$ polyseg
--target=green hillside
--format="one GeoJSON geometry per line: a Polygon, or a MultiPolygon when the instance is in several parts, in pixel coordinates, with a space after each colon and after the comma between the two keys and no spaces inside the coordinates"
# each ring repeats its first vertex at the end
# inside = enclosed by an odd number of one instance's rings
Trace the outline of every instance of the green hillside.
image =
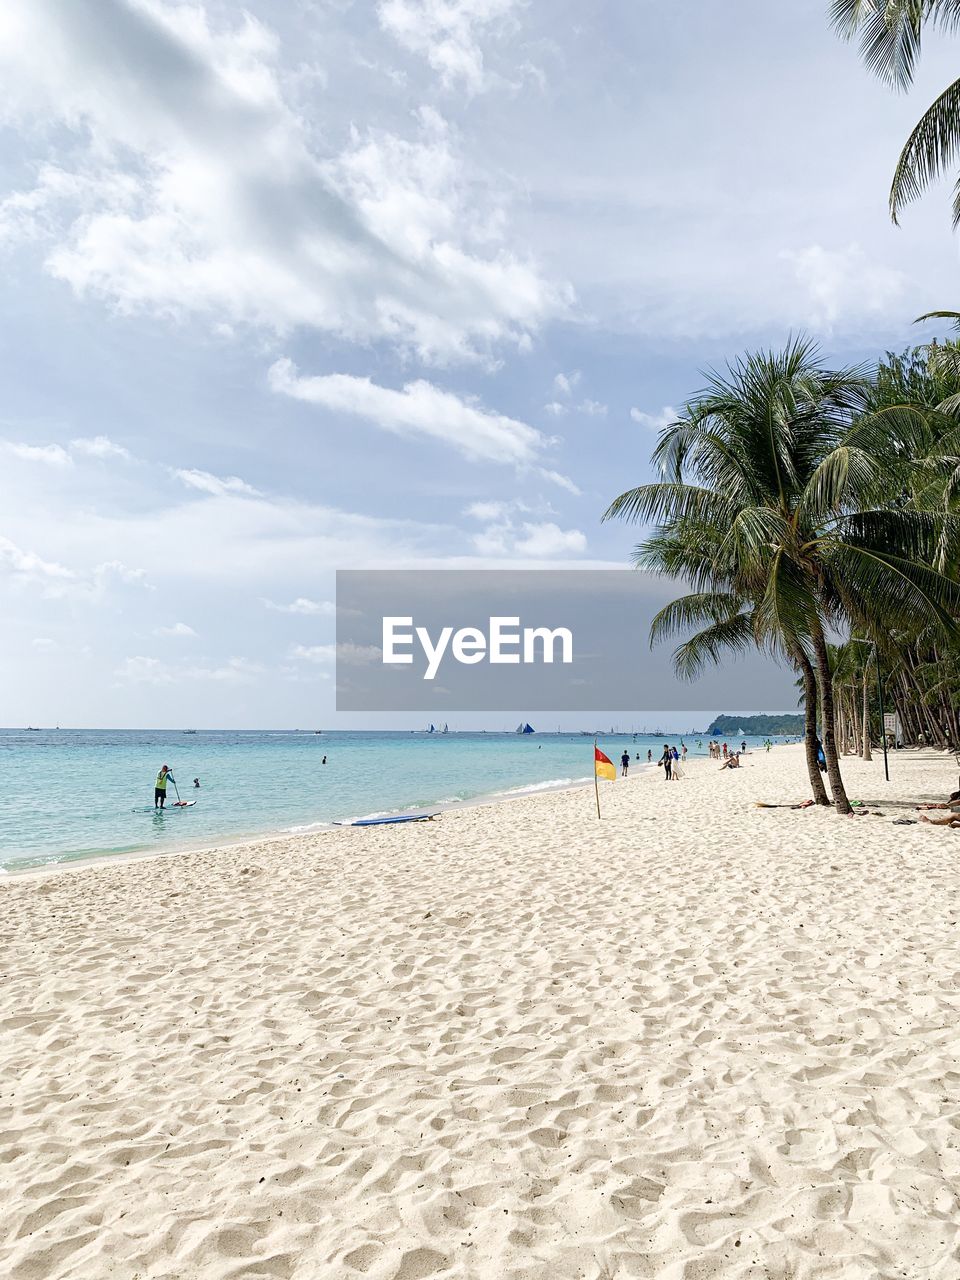
{"type": "Polygon", "coordinates": [[[706,731],[710,736],[734,736],[738,734],[753,736],[798,736],[804,733],[803,715],[795,714],[738,716],[734,715],[721,715],[715,718],[706,731]]]}

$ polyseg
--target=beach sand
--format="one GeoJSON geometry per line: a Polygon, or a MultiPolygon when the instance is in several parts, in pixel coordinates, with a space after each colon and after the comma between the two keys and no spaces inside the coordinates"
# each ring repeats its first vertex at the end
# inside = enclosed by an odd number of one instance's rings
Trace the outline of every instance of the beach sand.
{"type": "Polygon", "coordinates": [[[886,818],[754,808],[754,800],[802,800],[808,791],[799,747],[750,756],[739,774],[697,761],[680,783],[665,785],[659,771],[602,787],[603,821],[596,820],[592,788],[449,812],[434,823],[343,832],[6,879],[0,886],[0,1274],[13,1280],[152,1280],[159,1277],[412,1280],[425,1276],[601,1280],[605,1277],[956,1280],[960,1275],[960,832],[891,824],[907,799],[942,798],[958,781],[953,759],[900,752],[886,785],[881,760],[845,763],[851,796],[880,803],[886,818]]]}

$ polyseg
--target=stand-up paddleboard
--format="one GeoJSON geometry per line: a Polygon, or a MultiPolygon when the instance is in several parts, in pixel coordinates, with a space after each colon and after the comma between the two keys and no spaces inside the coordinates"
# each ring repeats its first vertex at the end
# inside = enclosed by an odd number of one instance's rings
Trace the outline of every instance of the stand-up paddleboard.
{"type": "Polygon", "coordinates": [[[361,827],[393,824],[431,820],[439,815],[439,811],[435,813],[413,814],[362,819],[351,822],[336,822],[332,825],[361,827]]]}
{"type": "Polygon", "coordinates": [[[139,808],[134,808],[131,812],[144,814],[155,813],[162,813],[177,809],[183,809],[195,806],[198,801],[190,801],[188,802],[173,802],[162,808],[159,806],[155,806],[139,808]]]}

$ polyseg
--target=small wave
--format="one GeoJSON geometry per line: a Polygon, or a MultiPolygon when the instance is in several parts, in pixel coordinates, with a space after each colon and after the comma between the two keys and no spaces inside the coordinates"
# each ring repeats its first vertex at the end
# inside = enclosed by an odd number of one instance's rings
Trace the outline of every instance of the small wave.
{"type": "Polygon", "coordinates": [[[522,795],[580,785],[590,781],[589,777],[572,778],[568,777],[547,780],[539,783],[534,783],[491,793],[493,797],[505,797],[522,795]]]}

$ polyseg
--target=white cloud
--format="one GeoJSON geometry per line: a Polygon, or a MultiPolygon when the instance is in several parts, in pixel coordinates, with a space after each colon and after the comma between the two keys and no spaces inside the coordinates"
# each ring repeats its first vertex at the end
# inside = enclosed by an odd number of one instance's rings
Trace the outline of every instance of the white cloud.
{"type": "Polygon", "coordinates": [[[219,497],[230,494],[237,494],[249,496],[259,496],[259,491],[236,476],[220,477],[206,471],[194,469],[177,469],[172,472],[185,486],[219,497]]]}
{"type": "MultiPolygon", "coordinates": [[[[0,66],[7,116],[24,124],[27,141],[57,129],[59,165],[45,165],[33,190],[14,192],[0,207],[2,235],[50,241],[46,270],[81,294],[105,298],[124,313],[147,311],[169,317],[202,316],[214,326],[255,325],[283,334],[303,325],[353,340],[385,339],[431,360],[477,359],[503,340],[521,343],[548,318],[568,308],[570,292],[547,284],[536,267],[506,245],[499,201],[483,198],[480,175],[466,175],[448,133],[434,113],[421,113],[413,141],[385,133],[354,133],[339,154],[325,137],[323,154],[307,123],[285,98],[276,37],[248,14],[230,29],[213,26],[204,7],[153,0],[79,4],[76,0],[6,0],[0,27],[0,66]]],[[[467,32],[482,19],[479,0],[467,32]]],[[[469,48],[451,34],[451,49],[469,48]]]]}
{"type": "MultiPolygon", "coordinates": [[[[553,416],[559,417],[564,416],[571,412],[577,412],[590,416],[605,416],[607,412],[607,405],[591,399],[585,399],[577,404],[567,403],[560,401],[552,401],[544,405],[544,411],[553,416]]],[[[575,383],[569,383],[562,373],[554,382],[562,382],[566,385],[560,390],[568,397],[575,383]]],[[[579,381],[579,374],[575,380],[579,381]]]]}
{"type": "Polygon", "coordinates": [[[589,399],[586,399],[577,406],[579,411],[589,416],[605,416],[607,413],[607,405],[603,403],[589,399]]]}
{"type": "Polygon", "coordinates": [[[474,93],[490,84],[479,39],[483,29],[499,23],[515,8],[517,0],[379,0],[378,11],[380,23],[405,49],[425,57],[446,87],[461,85],[474,93]]]}
{"type": "Polygon", "coordinates": [[[303,597],[299,597],[287,604],[279,604],[267,599],[262,600],[263,605],[270,610],[283,613],[310,616],[336,616],[336,604],[330,601],[317,601],[303,597]]]}
{"type": "Polygon", "coordinates": [[[118,560],[113,560],[96,565],[93,571],[93,577],[98,586],[102,586],[111,578],[127,584],[146,584],[146,571],[142,568],[133,568],[118,560]]]}
{"type": "Polygon", "coordinates": [[[585,535],[578,529],[563,530],[553,522],[537,524],[525,523],[521,526],[522,536],[515,541],[513,549],[515,553],[535,557],[548,557],[569,554],[579,554],[586,550],[587,542],[585,535]]]}
{"type": "Polygon", "coordinates": [[[35,552],[25,550],[7,537],[0,537],[0,578],[6,576],[17,585],[38,588],[43,596],[51,598],[71,597],[75,599],[97,601],[118,584],[147,587],[145,571],[139,568],[132,568],[117,560],[99,563],[92,568],[76,571],[59,562],[45,559],[35,552]]]}
{"type": "Polygon", "coordinates": [[[70,451],[94,458],[104,459],[113,457],[128,460],[132,457],[130,453],[125,447],[116,444],[103,434],[90,438],[79,438],[70,441],[70,451]]]}
{"type": "Polygon", "coordinates": [[[567,375],[561,372],[556,375],[554,379],[554,388],[561,395],[569,397],[580,381],[582,376],[580,371],[576,370],[567,375]]]}
{"type": "Polygon", "coordinates": [[[56,594],[60,593],[65,585],[75,581],[76,575],[69,569],[60,563],[45,560],[34,552],[24,550],[6,537],[0,536],[0,572],[5,572],[21,583],[40,586],[49,592],[56,594]]]}
{"type": "Polygon", "coordinates": [[[232,657],[220,665],[209,666],[171,663],[151,656],[135,655],[124,660],[114,673],[119,680],[126,683],[141,683],[171,685],[186,681],[237,684],[250,683],[264,671],[261,665],[240,657],[232,657]]]}
{"type": "Polygon", "coordinates": [[[169,626],[157,628],[155,634],[162,637],[175,638],[196,638],[197,632],[187,624],[182,622],[177,622],[169,626]]]}
{"type": "Polygon", "coordinates": [[[470,504],[465,508],[463,514],[469,517],[486,522],[502,519],[512,508],[514,504],[506,502],[492,500],[490,501],[477,501],[470,504]]]}
{"type": "Polygon", "coordinates": [[[364,646],[351,643],[335,644],[327,644],[308,646],[299,644],[292,647],[289,655],[292,660],[303,661],[320,665],[328,665],[336,663],[351,665],[368,665],[381,660],[382,650],[375,646],[364,646]]]}
{"type": "Polygon", "coordinates": [[[475,401],[465,400],[424,380],[409,382],[399,391],[377,385],[367,378],[338,374],[301,378],[291,361],[283,359],[276,362],[269,371],[269,382],[274,391],[333,411],[362,417],[389,431],[402,436],[421,436],[439,440],[471,459],[523,465],[532,463],[548,442],[540,432],[525,423],[482,408],[475,401]]]}
{"type": "Polygon", "coordinates": [[[45,637],[35,637],[32,642],[33,647],[40,652],[49,652],[57,647],[56,641],[51,638],[45,637]]]}
{"type": "Polygon", "coordinates": [[[289,656],[291,660],[302,661],[323,665],[336,663],[336,644],[329,644],[308,646],[300,644],[295,645],[291,648],[289,656]]]}
{"type": "Polygon", "coordinates": [[[779,256],[792,265],[796,279],[806,294],[808,306],[806,323],[829,332],[838,320],[853,315],[882,313],[904,293],[906,279],[903,273],[870,260],[859,244],[853,243],[843,249],[830,251],[817,243],[797,252],[784,250],[779,256]]]}
{"type": "Polygon", "coordinates": [[[23,461],[36,462],[55,467],[69,467],[73,461],[67,451],[61,445],[53,444],[39,446],[2,440],[0,447],[6,453],[23,461]]]}
{"type": "Polygon", "coordinates": [[[553,470],[540,468],[540,473],[544,478],[555,484],[575,496],[580,496],[581,490],[572,479],[564,475],[553,470]]]}
{"type": "Polygon", "coordinates": [[[672,406],[666,405],[657,413],[651,414],[636,408],[631,408],[630,416],[633,421],[646,428],[656,431],[662,430],[676,421],[681,414],[672,406]]]}
{"type": "MultiPolygon", "coordinates": [[[[586,550],[587,542],[585,535],[578,529],[564,530],[553,522],[516,522],[512,517],[514,511],[526,509],[520,504],[502,504],[486,528],[472,538],[473,546],[481,555],[497,557],[512,557],[525,556],[538,559],[546,559],[566,555],[578,555],[586,550]]],[[[494,506],[498,504],[475,504],[475,507],[494,506]]]]}

